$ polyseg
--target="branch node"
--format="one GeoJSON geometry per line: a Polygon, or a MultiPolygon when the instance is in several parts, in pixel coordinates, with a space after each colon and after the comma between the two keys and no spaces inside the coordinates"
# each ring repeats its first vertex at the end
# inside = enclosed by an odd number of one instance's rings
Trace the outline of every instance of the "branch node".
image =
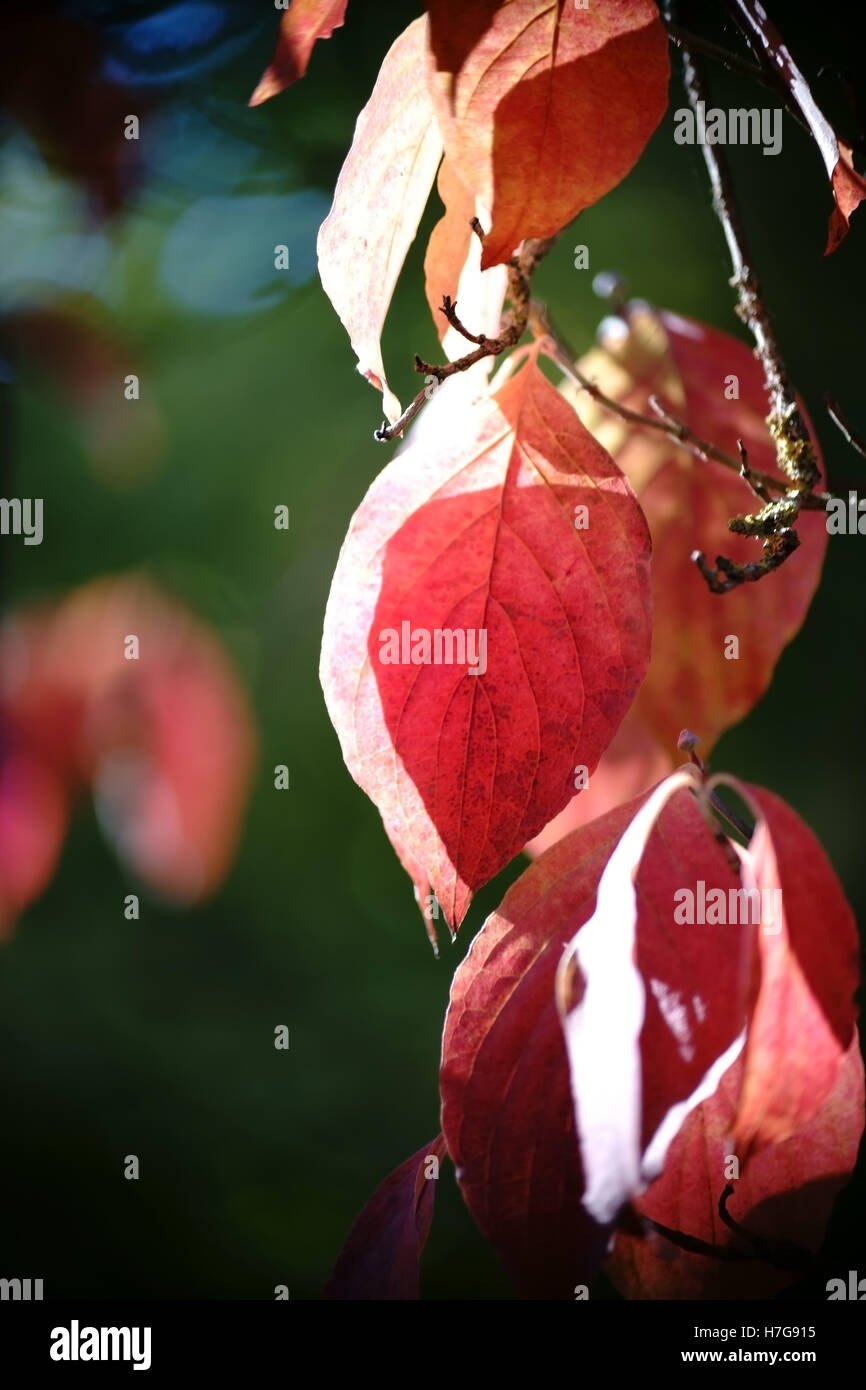
{"type": "MultiPolygon", "coordinates": [[[[492,339],[483,334],[475,335],[467,330],[456,315],[456,302],[444,294],[441,310],[456,329],[469,341],[476,344],[475,350],[446,364],[436,365],[425,362],[417,353],[414,358],[414,368],[416,372],[434,377],[439,385],[454,374],[464,371],[484,358],[498,355],[518,343],[528,325],[532,274],[538,262],[554,244],[555,237],[542,239],[530,238],[523,242],[519,251],[508,263],[508,291],[511,307],[504,319],[499,336],[492,339]]],[[[373,435],[378,442],[389,441],[401,435],[429,399],[428,388],[424,386],[392,425],[383,424],[373,435]]],[[[476,219],[472,219],[474,230],[483,237],[476,219]]]]}

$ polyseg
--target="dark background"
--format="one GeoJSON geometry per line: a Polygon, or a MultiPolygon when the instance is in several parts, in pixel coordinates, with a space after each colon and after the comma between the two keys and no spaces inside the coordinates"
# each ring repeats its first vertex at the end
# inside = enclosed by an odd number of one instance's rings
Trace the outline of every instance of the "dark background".
{"type": "MultiPolygon", "coordinates": [[[[475,932],[522,867],[519,861],[478,895],[456,945],[434,961],[407,881],[371,805],[345,772],[317,681],[318,646],[329,582],[351,514],[393,448],[372,442],[381,410],[315,277],[315,234],[385,50],[419,6],[350,0],[346,27],[316,49],[305,81],[255,111],[245,104],[271,54],[277,19],[271,5],[217,3],[202,28],[200,6],[176,5],[172,28],[134,29],[161,6],[89,2],[55,7],[58,71],[72,81],[62,25],[84,20],[108,72],[128,85],[120,106],[143,115],[138,171],[124,168],[99,217],[85,181],[60,175],[19,108],[0,123],[0,314],[56,304],[112,333],[165,420],[165,451],[154,460],[130,439],[99,475],[83,447],[80,415],[33,363],[5,361],[3,392],[10,438],[4,495],[45,497],[45,541],[39,548],[3,541],[3,607],[66,591],[94,575],[143,566],[220,632],[251,691],[261,736],[260,766],[241,850],[222,892],[195,911],[171,910],[129,879],[102,839],[91,807],[81,806],[52,884],[0,951],[0,1069],[3,1091],[1,1274],[44,1278],[46,1297],[269,1298],[286,1283],[293,1299],[318,1297],[350,1223],[383,1175],[438,1131],[437,1055],[450,977],[475,932]],[[121,906],[128,890],[142,893],[141,921],[126,922],[121,906]],[[291,272],[273,272],[274,243],[290,245],[291,272]],[[291,791],[273,790],[274,764],[291,767],[291,791]],[[140,1156],[140,1181],[123,1180],[125,1154],[140,1156]],[[275,1024],[291,1028],[290,1051],[274,1051],[275,1024]],[[289,533],[272,528],[277,503],[291,509],[289,533]]],[[[713,765],[773,789],[789,801],[823,841],[861,921],[866,919],[862,752],[865,541],[848,535],[831,540],[823,585],[765,700],[719,744],[713,765]]],[[[864,468],[821,412],[829,386],[863,429],[864,210],[837,255],[822,259],[830,199],[818,153],[789,117],[777,159],[748,147],[729,151],[755,255],[788,364],[817,424],[833,488],[863,487],[864,468]]],[[[603,309],[590,290],[594,271],[620,271],[634,295],[738,334],[723,238],[710,209],[700,151],[674,146],[670,111],[636,171],[562,236],[536,282],[576,349],[589,347],[603,309]],[[572,268],[576,241],[590,245],[590,274],[572,268]]],[[[426,1298],[510,1298],[510,1285],[464,1209],[446,1166],[422,1280],[426,1298]]],[[[413,388],[412,352],[437,357],[420,268],[434,212],[428,212],[395,298],[384,343],[392,384],[405,401],[413,388]]],[[[852,54],[845,7],[784,4],[775,15],[809,75],[852,54]]],[[[76,99],[32,38],[13,51],[60,135],[76,99]]],[[[838,1207],[826,1257],[845,1272],[861,1250],[866,1184],[861,1173],[838,1207]]],[[[775,106],[771,95],[711,68],[712,93],[719,105],[775,106]]],[[[736,46],[704,4],[682,18],[736,46]]],[[[675,65],[671,109],[684,105],[675,65]]]]}

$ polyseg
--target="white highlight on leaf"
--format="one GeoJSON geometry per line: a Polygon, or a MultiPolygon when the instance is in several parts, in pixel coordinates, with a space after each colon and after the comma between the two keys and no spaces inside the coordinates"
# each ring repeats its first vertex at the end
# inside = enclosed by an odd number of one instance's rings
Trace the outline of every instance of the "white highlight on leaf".
{"type": "Polygon", "coordinates": [[[660,981],[653,979],[648,983],[658,1004],[663,1019],[676,1039],[680,1055],[687,1063],[694,1058],[695,1053],[689,1021],[687,1007],[682,1000],[679,991],[673,990],[660,981]]]}
{"type": "Polygon", "coordinates": [[[604,1224],[612,1221],[629,1195],[642,1187],[640,1138],[642,1103],[640,1036],[645,1014],[645,987],[635,962],[636,897],[634,879],[648,838],[665,803],[678,789],[696,786],[700,777],[690,764],[668,777],[645,802],[617,844],[599,881],[595,913],[567,946],[557,972],[557,995],[566,1044],[585,1185],[583,1203],[592,1218],[604,1224]],[[584,990],[578,1005],[569,1011],[566,998],[570,970],[576,965],[584,978],[584,990]]]}
{"type": "Polygon", "coordinates": [[[668,1148],[678,1133],[691,1110],[714,1094],[721,1078],[738,1057],[745,1043],[746,1033],[745,1028],[721,1055],[716,1058],[690,1096],[669,1109],[646,1148],[642,1162],[642,1175],[645,1183],[649,1183],[661,1173],[668,1148]]]}

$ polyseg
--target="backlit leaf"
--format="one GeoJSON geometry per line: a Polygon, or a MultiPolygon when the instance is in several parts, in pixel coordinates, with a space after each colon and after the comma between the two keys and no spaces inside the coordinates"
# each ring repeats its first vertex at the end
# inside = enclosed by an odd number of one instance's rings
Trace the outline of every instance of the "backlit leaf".
{"type": "Polygon", "coordinates": [[[550,236],[616,185],[632,168],[666,109],[669,68],[667,38],[653,0],[627,0],[578,8],[571,0],[477,0],[457,7],[448,0],[430,0],[430,80],[447,152],[461,178],[492,212],[492,225],[484,245],[483,268],[507,260],[523,238],[550,236]]]}
{"type": "MultiPolygon", "coordinates": [[[[824,512],[802,512],[797,524],[801,546],[777,572],[722,596],[711,594],[689,555],[698,548],[713,562],[720,552],[741,563],[757,558],[756,542],[727,530],[730,517],[755,511],[761,504],[739,474],[714,461],[698,459],[656,431],[632,428],[581,391],[566,387],[565,393],[629,478],[645,512],[653,540],[652,582],[655,614],[652,664],[635,706],[635,714],[655,736],[663,751],[673,753],[682,728],[696,730],[705,756],[722,732],[745,716],[768,687],[781,652],[801,626],[820,578],[827,538],[824,512]]],[[[654,394],[701,438],[738,458],[737,439],[746,445],[750,466],[779,478],[774,445],[764,422],[768,408],[761,367],[746,344],[720,331],[678,316],[636,305],[630,315],[627,335],[620,321],[602,336],[603,345],[581,360],[581,369],[608,395],[637,411],[652,415],[647,399],[654,394]]]]}
{"type": "Polygon", "coordinates": [[[343,25],[348,0],[291,0],[290,8],[282,15],[277,45],[272,59],[249,102],[249,106],[257,106],[296,82],[305,74],[315,42],[331,37],[335,29],[343,25]]]}
{"type": "MultiPolygon", "coordinates": [[[[615,1229],[624,1242],[614,1277],[628,1288],[651,1275],[668,1296],[701,1296],[692,1261],[685,1263],[682,1288],[656,1268],[660,1239],[635,1227],[632,1207],[692,1239],[715,1243],[719,1227],[709,1213],[726,1184],[724,1157],[736,1157],[741,1167],[732,1205],[768,1237],[784,1245],[797,1184],[815,1184],[815,1214],[806,1225],[810,1249],[818,1241],[831,1201],[852,1165],[863,1124],[862,1069],[854,1044],[856,962],[849,909],[822,853],[790,808],[745,783],[739,791],[763,814],[750,847],[753,874],[738,878],[687,787],[700,786],[694,769],[686,767],[653,792],[559,840],[524,873],[480,932],[454,977],[442,1053],[443,1130],[468,1207],[483,1231],[499,1248],[523,1296],[568,1299],[573,1282],[589,1283],[603,1256],[605,1234],[615,1229]],[[748,899],[752,878],[763,889],[774,882],[762,826],[773,834],[783,913],[748,899]]],[[[766,1296],[780,1286],[765,1267],[756,1274],[755,1292],[766,1296]]]]}
{"type": "Polygon", "coordinates": [[[400,414],[399,402],[387,385],[381,352],[381,334],[392,293],[428,197],[442,152],[441,138],[424,77],[427,20],[424,16],[413,21],[394,43],[382,63],[372,95],[357,120],[352,146],[340,173],[331,209],[320,230],[317,244],[321,283],[349,334],[361,374],[382,392],[385,412],[392,424],[400,414]]]}
{"type": "Polygon", "coordinates": [[[474,890],[498,872],[572,796],[576,763],[595,767],[635,694],[646,667],[649,646],[648,541],[642,516],[622,475],[537,367],[534,352],[489,398],[448,422],[448,432],[406,448],[376,479],[353,519],[338,562],[326,614],[321,665],[322,684],[348,769],[380,809],[389,837],[421,895],[434,891],[449,926],[460,924],[474,890]],[[588,526],[575,529],[575,508],[584,508],[588,526]]]}
{"type": "Polygon", "coordinates": [[[829,1096],[808,1122],[788,1139],[760,1150],[734,1180],[727,1210],[741,1229],[738,1235],[720,1219],[718,1200],[733,1171],[731,1137],[744,1072],[742,1057],[727,1072],[715,1094],[689,1115],[669,1151],[664,1172],[634,1204],[639,1214],[669,1230],[669,1237],[649,1227],[642,1233],[618,1231],[605,1271],[622,1295],[629,1299],[770,1299],[804,1274],[803,1256],[818,1251],[835,1198],[851,1177],[863,1128],[864,1089],[862,1060],[856,1033],[829,1096]]]}

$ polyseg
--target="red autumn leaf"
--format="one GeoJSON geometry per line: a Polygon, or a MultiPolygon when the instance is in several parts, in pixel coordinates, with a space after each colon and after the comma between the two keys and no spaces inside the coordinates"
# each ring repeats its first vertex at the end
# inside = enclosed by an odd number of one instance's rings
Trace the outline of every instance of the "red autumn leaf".
{"type": "Polygon", "coordinates": [[[666,35],[653,0],[627,0],[580,9],[568,0],[483,0],[456,8],[449,0],[430,0],[430,82],[448,154],[461,178],[492,212],[492,226],[484,243],[483,268],[508,259],[523,238],[550,236],[617,184],[634,165],[666,109],[669,62],[666,35]]]}
{"type": "Polygon", "coordinates": [[[0,940],[6,936],[15,919],[26,906],[43,892],[53,873],[62,846],[67,820],[66,796],[60,780],[42,761],[17,748],[3,746],[10,731],[0,728],[0,940]]]}
{"type": "Polygon", "coordinates": [[[234,854],[249,786],[255,742],[249,706],[224,652],[203,625],[144,581],[126,578],[93,581],[54,609],[10,622],[0,640],[4,679],[0,700],[17,740],[67,783],[90,782],[103,825],[128,863],[154,888],[181,903],[197,900],[214,890],[226,872],[234,854]],[[139,659],[126,660],[127,637],[138,638],[139,659]]]}
{"type": "Polygon", "coordinates": [[[733,783],[760,816],[747,852],[742,852],[744,885],[761,893],[762,925],[759,933],[760,975],[745,1055],[745,1077],[734,1131],[740,1154],[768,1142],[784,1140],[809,1121],[832,1091],[854,1032],[853,998],[858,978],[858,938],[852,912],[820,843],[789,806],[767,790],[733,783]]]}
{"type": "Polygon", "coordinates": [[[315,44],[318,40],[329,38],[337,28],[343,26],[348,0],[292,0],[291,6],[282,17],[276,49],[270,64],[261,79],[249,102],[251,107],[261,104],[304,76],[315,44]]]}
{"type": "Polygon", "coordinates": [[[824,255],[831,254],[847,234],[852,213],[866,197],[866,179],[855,170],[853,163],[853,149],[836,138],[836,161],[832,168],[831,183],[835,204],[828,227],[828,240],[824,255]]]}
{"type": "MultiPolygon", "coordinates": [[[[587,1283],[598,1266],[604,1235],[652,1177],[667,1169],[669,1147],[682,1127],[695,1124],[719,1084],[737,1076],[728,1130],[754,1054],[747,1043],[745,1068],[733,1069],[747,1019],[759,1043],[769,1030],[780,993],[762,998],[761,963],[767,959],[753,922],[679,923],[673,909],[683,888],[712,904],[719,889],[723,905],[740,904],[743,891],[689,792],[675,791],[650,830],[664,786],[649,797],[619,808],[559,842],[527,870],[483,928],[454,978],[442,1057],[443,1130],[467,1204],[483,1232],[498,1246],[524,1296],[567,1298],[575,1281],[587,1283]],[[575,1067],[576,1112],[569,1093],[569,1066],[554,1003],[554,978],[566,1015],[566,1040],[575,1067]],[[563,947],[580,945],[576,968],[563,947]]],[[[797,970],[807,974],[810,993],[850,1038],[853,1018],[848,922],[840,926],[833,900],[816,915],[811,884],[823,881],[821,870],[802,862],[809,848],[801,841],[799,854],[785,855],[785,897],[796,901],[800,891],[823,950],[805,946],[802,960],[787,962],[797,1001],[802,1002],[797,970]]],[[[784,1240],[787,1182],[844,1173],[850,1166],[863,1116],[860,1107],[845,1110],[841,1138],[834,1121],[814,1165],[792,1166],[776,1143],[751,1153],[746,1169],[757,1163],[756,1189],[768,1205],[769,1234],[784,1240]]],[[[801,1057],[775,1053],[774,1097],[798,1100],[809,1035],[798,1041],[801,1057]]],[[[798,1135],[812,1134],[816,1107],[829,1104],[822,1057],[817,1058],[816,1106],[799,1109],[798,1135]]],[[[664,1225],[686,1230],[675,1211],[665,1210],[664,1225]]],[[[840,1054],[832,1085],[839,1083],[846,1066],[840,1054]]],[[[705,1204],[709,1179],[700,1171],[705,1204]]],[[[767,795],[748,788],[755,801],[767,795]]]]}
{"type": "MultiPolygon", "coordinates": [[[[756,510],[756,497],[738,474],[715,462],[698,459],[653,431],[635,429],[593,403],[585,392],[566,390],[585,422],[610,451],[631,481],[648,521],[653,540],[652,576],[654,607],[653,660],[634,710],[665,751],[673,752],[681,728],[693,728],[701,737],[701,753],[707,753],[722,732],[745,716],[769,686],[778,659],[803,622],[820,577],[827,540],[826,519],[822,512],[802,512],[797,524],[801,547],[776,574],[722,596],[711,594],[689,555],[699,548],[712,559],[721,552],[740,562],[756,559],[756,541],[728,532],[729,518],[756,510]],[[738,638],[739,659],[726,658],[726,640],[731,636],[738,638]]],[[[774,447],[765,423],[768,408],[761,367],[746,345],[724,333],[678,316],[635,306],[629,316],[628,336],[612,330],[581,363],[582,370],[612,397],[645,414],[653,414],[647,403],[654,393],[699,436],[738,458],[737,439],[743,439],[751,466],[779,478],[774,447]]]]}
{"type": "MultiPolygon", "coordinates": [[[[594,1221],[583,1205],[583,1167],[575,1133],[566,1054],[554,996],[554,983],[564,946],[594,912],[596,892],[603,868],[640,803],[631,802],[559,842],[524,873],[483,928],[454,977],[442,1053],[443,1130],[467,1204],[483,1232],[499,1247],[523,1296],[569,1299],[575,1282],[589,1282],[603,1258],[608,1224],[594,1221]]],[[[742,1026],[737,954],[729,938],[710,951],[700,935],[674,937],[670,929],[674,890],[694,875],[726,890],[735,881],[726,860],[708,832],[690,795],[681,792],[665,808],[639,868],[639,966],[655,987],[647,990],[644,1036],[644,1091],[637,1140],[645,1149],[673,1103],[690,1094],[712,1060],[729,1045],[742,1026]]],[[[595,1063],[599,1084],[611,1085],[610,1060],[600,1051],[595,1063]]],[[[611,1023],[617,1024],[624,1008],[622,995],[611,1003],[611,1023]]]]}
{"type": "Polygon", "coordinates": [[[322,285],[349,334],[361,374],[383,393],[384,412],[392,423],[400,414],[399,402],[387,385],[381,353],[381,332],[394,288],[408,249],[414,239],[442,152],[441,138],[424,78],[427,19],[423,16],[413,21],[394,43],[383,61],[372,95],[358,117],[353,142],[338,179],[332,207],[319,232],[317,248],[322,285]]]}
{"type": "Polygon", "coordinates": [[[667,1147],[689,1111],[716,1088],[721,1075],[742,1048],[747,1001],[740,987],[743,961],[748,959],[748,928],[734,923],[706,942],[699,933],[675,931],[677,892],[698,883],[712,884],[726,904],[738,880],[683,787],[693,788],[699,780],[694,768],[686,765],[652,791],[631,820],[606,865],[598,886],[596,908],[590,920],[579,927],[561,960],[557,975],[557,996],[565,1034],[585,1182],[584,1205],[598,1221],[612,1222],[628,1199],[661,1171],[667,1147]],[[670,816],[655,826],[672,795],[679,797],[678,815],[686,829],[670,816]],[[686,864],[689,883],[681,883],[686,864]]]}
{"type": "Polygon", "coordinates": [[[669,1151],[664,1172],[634,1204],[640,1215],[668,1229],[670,1237],[649,1228],[642,1235],[619,1231],[604,1269],[621,1294],[627,1299],[769,1299],[798,1277],[798,1253],[818,1251],[834,1201],[854,1168],[863,1124],[863,1066],[856,1032],[832,1091],[809,1122],[787,1140],[767,1147],[752,1157],[737,1179],[726,1209],[741,1229],[738,1236],[722,1220],[717,1206],[731,1171],[731,1134],[737,1111],[743,1068],[742,1057],[728,1070],[714,1096],[691,1113],[669,1151]]]}
{"type": "Polygon", "coordinates": [[[378,807],[394,846],[422,896],[432,888],[450,926],[459,926],[474,890],[497,873],[572,795],[575,764],[594,768],[634,696],[645,669],[649,648],[648,545],[643,518],[622,475],[539,370],[534,350],[520,369],[432,443],[427,436],[401,453],[376,479],[353,519],[335,574],[325,620],[321,667],[323,690],[348,769],[378,807]],[[575,529],[576,508],[585,508],[587,528],[575,529]]]}
{"type": "MultiPolygon", "coordinates": [[[[854,1028],[853,998],[857,983],[857,939],[851,912],[820,846],[792,811],[766,791],[732,783],[759,815],[748,849],[737,848],[741,866],[742,898],[721,895],[728,958],[738,962],[748,992],[739,1005],[749,1016],[741,1106],[733,1134],[743,1160],[754,1146],[787,1138],[810,1119],[833,1088],[854,1028]],[[815,921],[821,921],[821,947],[815,947],[815,921]],[[734,906],[736,926],[728,919],[728,902],[734,906]]],[[[671,1136],[671,1114],[653,1140],[638,1140],[639,1107],[646,1104],[646,1089],[639,1076],[650,1040],[644,1022],[646,983],[682,1025],[681,995],[666,984],[658,995],[660,971],[646,969],[647,942],[658,944],[658,933],[646,933],[635,894],[634,878],[659,811],[679,784],[700,781],[690,765],[654,790],[634,818],[604,869],[594,917],[578,931],[560,965],[558,988],[572,971],[580,980],[574,999],[561,1004],[586,1178],[585,1205],[599,1220],[610,1220],[645,1178],[656,1176],[671,1136]],[[600,1054],[608,1057],[602,1084],[593,1062],[600,1054]]],[[[716,1089],[719,1068],[734,1059],[722,1047],[716,1057],[703,1053],[703,1082],[672,1095],[674,1072],[665,1067],[665,1095],[676,1110],[688,1094],[688,1109],[716,1089]]],[[[681,898],[663,937],[683,948],[683,933],[670,928],[691,924],[690,886],[685,901],[681,898]]],[[[707,922],[717,923],[717,902],[706,909],[707,922]]],[[[707,962],[717,948],[718,934],[705,949],[707,962]]]]}
{"type": "MultiPolygon", "coordinates": [[[[467,340],[450,326],[442,310],[443,296],[447,295],[458,304],[462,322],[473,333],[495,337],[498,333],[507,281],[506,267],[500,266],[481,272],[481,242],[471,226],[472,219],[483,212],[447,159],[442,159],[436,188],[447,210],[432,231],[425,258],[426,295],[438,334],[450,361],[463,356],[469,348],[467,340]]],[[[488,372],[493,361],[492,357],[485,360],[488,372]]]]}
{"type": "Polygon", "coordinates": [[[517,881],[474,940],[453,978],[443,1040],[440,1080],[443,1131],[466,1204],[484,1235],[498,1248],[522,1297],[569,1299],[575,1281],[588,1282],[603,1258],[607,1232],[593,1222],[582,1207],[582,1173],[574,1129],[564,1046],[554,998],[554,980],[561,952],[577,924],[591,914],[598,877],[633,808],[626,806],[555,847],[517,881]]]}
{"type": "Polygon", "coordinates": [[[435,1158],[437,1178],[439,1161],[447,1154],[441,1133],[391,1173],[378,1188],[362,1211],[348,1236],[323,1297],[329,1300],[416,1300],[419,1296],[419,1261],[428,1237],[433,1215],[436,1179],[427,1172],[428,1159],[435,1158]]]}
{"type": "Polygon", "coordinates": [[[571,832],[640,795],[671,773],[675,760],[660,747],[637,718],[632,707],[600,761],[585,790],[577,792],[562,812],[525,846],[525,852],[534,859],[571,832]]]}

